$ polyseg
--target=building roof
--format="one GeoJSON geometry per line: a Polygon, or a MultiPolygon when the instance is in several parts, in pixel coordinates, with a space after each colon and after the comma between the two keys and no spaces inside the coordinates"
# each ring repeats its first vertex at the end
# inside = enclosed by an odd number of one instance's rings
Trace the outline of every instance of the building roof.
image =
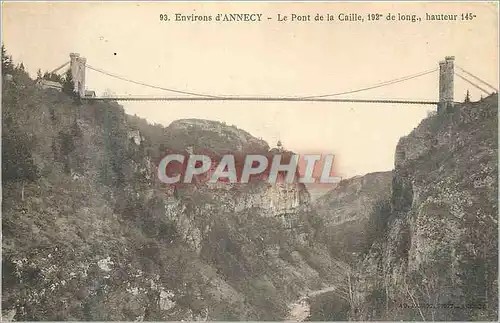
{"type": "Polygon", "coordinates": [[[43,79],[42,78],[39,82],[44,85],[60,88],[62,88],[62,84],[61,84],[58,82],[51,81],[43,79]]]}

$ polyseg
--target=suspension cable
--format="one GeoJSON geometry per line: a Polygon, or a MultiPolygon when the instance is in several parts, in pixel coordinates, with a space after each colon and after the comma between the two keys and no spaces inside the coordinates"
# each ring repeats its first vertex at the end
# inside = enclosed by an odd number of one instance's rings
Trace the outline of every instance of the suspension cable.
{"type": "MultiPolygon", "coordinates": [[[[310,96],[304,96],[284,97],[281,98],[285,99],[311,99],[322,98],[341,95],[346,94],[356,93],[364,91],[394,84],[402,82],[426,75],[437,71],[437,68],[435,68],[430,70],[383,82],[367,87],[359,89],[341,92],[322,95],[310,96]]],[[[153,85],[142,82],[135,81],[105,71],[101,69],[96,68],[86,64],[86,67],[97,72],[128,82],[152,88],[177,93],[185,94],[200,97],[214,98],[237,99],[242,96],[237,95],[229,96],[223,96],[207,94],[203,94],[194,92],[182,91],[153,85]]],[[[269,97],[263,96],[259,97],[255,97],[255,99],[266,99],[269,97]]]]}
{"type": "Polygon", "coordinates": [[[489,95],[490,93],[486,90],[481,87],[473,82],[469,80],[463,76],[455,72],[455,76],[456,75],[463,80],[467,82],[480,90],[489,95]]]}
{"type": "Polygon", "coordinates": [[[52,71],[53,72],[48,73],[51,74],[56,73],[56,72],[70,63],[69,61],[67,62],[66,62],[52,71]]]}
{"type": "Polygon", "coordinates": [[[476,76],[457,65],[455,65],[455,66],[468,75],[472,77],[477,80],[486,85],[492,89],[496,92],[498,92],[498,89],[497,89],[490,84],[476,76]]]}
{"type": "Polygon", "coordinates": [[[97,72],[128,82],[156,89],[177,93],[191,95],[203,97],[210,97],[215,98],[218,96],[203,94],[192,92],[178,90],[167,88],[157,86],[141,82],[134,81],[102,70],[93,67],[89,65],[86,65],[86,67],[97,72]]]}
{"type": "Polygon", "coordinates": [[[359,89],[329,94],[313,96],[303,97],[301,98],[318,98],[334,96],[355,93],[364,91],[394,84],[412,79],[432,73],[437,71],[438,69],[436,68],[434,69],[419,73],[391,80],[380,83],[367,87],[359,89]]]}

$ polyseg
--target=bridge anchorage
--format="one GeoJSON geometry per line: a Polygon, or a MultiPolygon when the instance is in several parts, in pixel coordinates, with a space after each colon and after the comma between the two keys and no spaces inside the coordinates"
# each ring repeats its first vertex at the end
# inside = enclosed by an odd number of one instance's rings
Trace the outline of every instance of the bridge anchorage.
{"type": "Polygon", "coordinates": [[[438,113],[445,111],[456,103],[454,99],[454,79],[455,75],[478,89],[487,95],[499,92],[495,87],[455,64],[455,56],[447,56],[444,60],[439,62],[439,67],[430,70],[375,84],[374,85],[352,90],[321,95],[309,96],[258,96],[218,95],[197,93],[172,89],[149,84],[125,78],[88,65],[86,58],[82,57],[77,53],[70,53],[70,61],[57,68],[54,72],[69,64],[74,83],[74,90],[82,100],[87,101],[227,101],[292,102],[331,102],[397,104],[430,105],[437,106],[438,113]],[[340,98],[338,96],[362,92],[403,82],[430,74],[439,71],[439,83],[438,87],[439,101],[427,100],[360,99],[340,98]],[[183,96],[130,96],[121,95],[101,97],[97,97],[94,91],[85,90],[86,86],[85,80],[87,69],[124,81],[150,88],[183,95],[183,96]],[[475,81],[473,81],[458,73],[457,69],[475,81]]]}

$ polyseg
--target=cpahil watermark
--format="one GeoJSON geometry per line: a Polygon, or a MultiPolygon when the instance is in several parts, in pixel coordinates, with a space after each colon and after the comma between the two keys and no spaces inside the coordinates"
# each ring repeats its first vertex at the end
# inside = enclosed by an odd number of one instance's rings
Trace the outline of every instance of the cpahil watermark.
{"type": "Polygon", "coordinates": [[[233,183],[248,183],[254,179],[264,180],[272,184],[278,182],[292,183],[297,182],[306,184],[311,183],[330,184],[340,182],[341,178],[333,173],[333,166],[335,158],[335,154],[274,154],[270,155],[262,154],[250,154],[246,155],[226,154],[215,158],[207,154],[193,154],[169,153],[162,158],[158,166],[158,179],[166,184],[202,182],[215,183],[220,182],[233,183]]]}

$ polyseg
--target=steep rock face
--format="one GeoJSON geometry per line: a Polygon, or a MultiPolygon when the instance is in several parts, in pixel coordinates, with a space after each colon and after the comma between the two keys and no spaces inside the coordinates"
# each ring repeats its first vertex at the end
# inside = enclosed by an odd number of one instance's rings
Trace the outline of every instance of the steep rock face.
{"type": "Polygon", "coordinates": [[[497,260],[498,188],[497,95],[493,95],[479,102],[459,104],[445,114],[433,116],[424,120],[410,135],[401,139],[397,147],[391,199],[392,210],[381,236],[361,263],[354,289],[351,315],[353,319],[372,320],[396,320],[401,319],[432,320],[497,320],[497,260]]]}
{"type": "Polygon", "coordinates": [[[338,184],[339,183],[325,184],[317,183],[314,183],[310,184],[305,184],[306,187],[310,195],[312,203],[313,202],[314,202],[321,197],[325,195],[335,188],[338,184]]]}
{"type": "Polygon", "coordinates": [[[250,188],[247,184],[223,184],[218,186],[218,190],[211,190],[219,192],[216,196],[217,201],[228,208],[237,212],[257,207],[263,210],[262,216],[271,216],[276,217],[288,214],[296,213],[299,209],[301,210],[306,209],[310,202],[310,197],[304,185],[299,183],[285,183],[269,184],[264,182],[262,183],[252,183],[250,188]]]}
{"type": "Polygon", "coordinates": [[[338,257],[346,260],[351,259],[369,247],[376,233],[373,213],[383,206],[383,202],[389,200],[392,177],[392,172],[377,172],[344,180],[337,185],[337,187],[318,199],[313,206],[322,225],[317,235],[328,244],[330,251],[338,257]]]}
{"type": "Polygon", "coordinates": [[[199,186],[193,191],[190,187],[189,194],[185,194],[183,187],[178,189],[183,198],[170,197],[165,207],[166,217],[177,224],[177,229],[182,235],[185,241],[199,254],[201,247],[200,242],[204,233],[208,232],[209,226],[198,223],[193,219],[215,217],[222,210],[226,213],[231,213],[236,216],[252,212],[257,216],[266,218],[279,219],[283,229],[291,229],[294,224],[305,220],[302,216],[309,211],[309,196],[300,184],[279,184],[253,183],[252,188],[242,185],[222,184],[216,189],[205,186],[199,186]]]}

